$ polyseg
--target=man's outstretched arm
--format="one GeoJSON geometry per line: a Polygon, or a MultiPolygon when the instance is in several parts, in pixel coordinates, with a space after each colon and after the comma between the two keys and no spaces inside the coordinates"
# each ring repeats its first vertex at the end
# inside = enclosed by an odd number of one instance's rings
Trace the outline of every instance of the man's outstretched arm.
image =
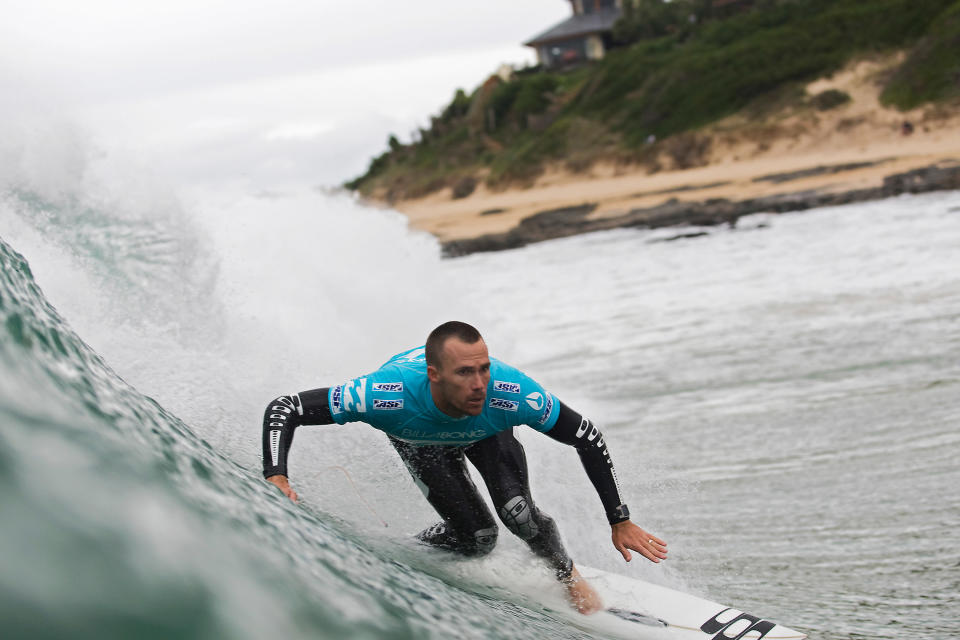
{"type": "Polygon", "coordinates": [[[287,497],[296,502],[298,497],[289,484],[287,469],[287,460],[296,428],[301,425],[317,425],[334,423],[328,405],[328,388],[321,388],[291,395],[278,397],[269,404],[264,413],[262,438],[264,477],[279,488],[287,497]]]}
{"type": "Polygon", "coordinates": [[[602,434],[589,420],[571,409],[561,402],[557,422],[546,434],[555,440],[575,447],[587,474],[599,495],[612,529],[612,542],[627,562],[631,560],[630,550],[637,551],[653,562],[658,562],[667,557],[666,543],[630,521],[629,509],[622,499],[617,475],[602,434]]]}

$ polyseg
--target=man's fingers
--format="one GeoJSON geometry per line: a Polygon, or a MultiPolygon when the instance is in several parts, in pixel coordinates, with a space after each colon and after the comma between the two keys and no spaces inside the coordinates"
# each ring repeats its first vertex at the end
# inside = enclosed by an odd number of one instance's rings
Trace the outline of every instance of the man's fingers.
{"type": "Polygon", "coordinates": [[[645,557],[655,563],[659,563],[662,558],[665,558],[665,555],[661,556],[647,548],[641,548],[643,549],[638,549],[645,557]]]}
{"type": "Polygon", "coordinates": [[[614,545],[628,563],[631,559],[630,550],[636,551],[649,560],[655,563],[667,558],[666,542],[631,523],[627,522],[622,524],[614,525],[613,538],[614,545]]]}
{"type": "Polygon", "coordinates": [[[656,542],[651,540],[645,548],[647,552],[647,557],[655,562],[659,562],[659,560],[667,558],[667,551],[665,545],[656,542]]]}
{"type": "Polygon", "coordinates": [[[644,537],[630,545],[630,547],[639,552],[652,562],[659,563],[661,559],[666,559],[667,555],[665,543],[650,535],[644,534],[644,537]]]}

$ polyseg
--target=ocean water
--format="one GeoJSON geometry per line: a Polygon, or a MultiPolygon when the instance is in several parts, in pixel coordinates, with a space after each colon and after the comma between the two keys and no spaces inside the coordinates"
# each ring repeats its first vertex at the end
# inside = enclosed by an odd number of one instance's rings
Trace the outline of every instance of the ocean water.
{"type": "Polygon", "coordinates": [[[610,637],[621,629],[568,612],[558,588],[520,543],[507,534],[491,557],[467,562],[417,546],[410,537],[436,519],[382,435],[365,425],[301,428],[291,458],[291,476],[303,503],[292,505],[260,478],[260,418],[265,404],[278,394],[330,385],[371,370],[397,351],[418,344],[437,323],[456,317],[478,325],[496,356],[520,367],[602,426],[636,522],[669,541],[669,561],[624,563],[612,546],[600,506],[573,451],[529,431],[518,433],[527,448],[535,499],[557,521],[575,561],[701,595],[802,630],[815,639],[960,637],[960,464],[960,193],[942,193],[779,216],[756,215],[698,238],[669,241],[674,231],[619,230],[549,242],[512,251],[444,261],[433,238],[408,230],[403,216],[320,191],[189,190],[165,185],[142,168],[89,152],[84,140],[58,135],[55,143],[25,144],[0,158],[0,617],[3,638],[546,638],[610,637]]]}

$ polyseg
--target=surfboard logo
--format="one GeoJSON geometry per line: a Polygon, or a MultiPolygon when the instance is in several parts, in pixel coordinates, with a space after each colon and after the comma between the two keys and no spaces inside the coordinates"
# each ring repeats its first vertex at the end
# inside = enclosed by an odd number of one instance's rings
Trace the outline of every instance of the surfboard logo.
{"type": "Polygon", "coordinates": [[[543,407],[544,403],[544,399],[542,394],[538,392],[532,392],[526,396],[526,402],[530,407],[536,411],[540,411],[543,407]]]}
{"type": "Polygon", "coordinates": [[[765,637],[777,624],[746,613],[741,612],[736,616],[737,610],[727,607],[700,626],[700,630],[708,634],[715,634],[711,640],[737,640],[743,638],[749,633],[754,633],[758,635],[751,635],[751,639],[759,640],[765,637]],[[725,618],[730,618],[724,623],[725,618]]]}

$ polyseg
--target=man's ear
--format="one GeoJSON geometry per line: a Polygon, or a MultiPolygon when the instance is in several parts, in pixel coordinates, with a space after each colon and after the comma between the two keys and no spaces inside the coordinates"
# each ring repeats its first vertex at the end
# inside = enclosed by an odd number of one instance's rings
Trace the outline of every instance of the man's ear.
{"type": "Polygon", "coordinates": [[[432,365],[428,365],[427,368],[428,379],[432,382],[435,383],[439,382],[439,373],[437,368],[432,365]]]}

